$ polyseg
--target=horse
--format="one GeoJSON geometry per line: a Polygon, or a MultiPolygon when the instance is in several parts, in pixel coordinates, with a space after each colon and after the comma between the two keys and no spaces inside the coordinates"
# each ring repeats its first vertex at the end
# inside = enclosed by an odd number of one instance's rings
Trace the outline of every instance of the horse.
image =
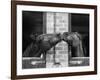
{"type": "Polygon", "coordinates": [[[48,50],[49,50],[53,47],[58,43],[61,41],[62,41],[62,35],[59,33],[56,33],[52,34],[43,34],[37,35],[39,34],[31,35],[31,37],[33,40],[33,41],[26,49],[23,54],[24,57],[40,57],[41,55],[42,54],[43,54],[43,58],[46,59],[46,54],[48,50]]]}
{"type": "Polygon", "coordinates": [[[71,57],[75,56],[73,57],[84,57],[85,56],[82,43],[82,36],[77,32],[64,32],[63,35],[63,40],[68,43],[69,52],[69,56],[71,57]]]}

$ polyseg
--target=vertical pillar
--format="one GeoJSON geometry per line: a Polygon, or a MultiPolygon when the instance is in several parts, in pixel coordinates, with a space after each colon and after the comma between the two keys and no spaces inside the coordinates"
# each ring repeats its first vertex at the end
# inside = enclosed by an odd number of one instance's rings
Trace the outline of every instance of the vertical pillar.
{"type": "MultiPolygon", "coordinates": [[[[56,52],[56,57],[55,55],[56,59],[55,57],[57,63],[58,62],[59,62],[61,67],[67,67],[68,65],[68,44],[66,42],[62,41],[63,42],[58,43],[55,48],[56,52]]],[[[56,32],[64,33],[62,32],[68,32],[68,27],[69,29],[68,24],[68,13],[56,13],[56,32]]]]}
{"type": "MultiPolygon", "coordinates": [[[[50,12],[46,12],[45,15],[46,21],[45,25],[46,23],[45,27],[46,25],[46,33],[51,33],[51,34],[56,32],[57,33],[58,33],[61,32],[59,33],[68,32],[68,25],[69,25],[68,21],[69,17],[68,19],[68,13],[62,13],[56,12],[58,13],[50,12]]],[[[55,58],[56,62],[59,62],[61,64],[57,67],[66,67],[68,66],[68,46],[66,42],[63,41],[59,43],[55,46],[55,54],[56,52],[55,58]]],[[[53,49],[49,50],[46,56],[46,67],[55,67],[57,66],[55,66],[53,60],[54,62],[53,58],[54,54],[54,49],[52,48],[53,49]]]]}

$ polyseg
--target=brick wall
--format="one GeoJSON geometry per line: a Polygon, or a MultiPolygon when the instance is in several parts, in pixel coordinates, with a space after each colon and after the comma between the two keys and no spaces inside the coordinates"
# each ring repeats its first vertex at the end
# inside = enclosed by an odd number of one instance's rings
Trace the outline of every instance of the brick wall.
{"type": "MultiPolygon", "coordinates": [[[[66,43],[63,41],[59,43],[55,46],[55,52],[53,47],[51,50],[49,50],[46,56],[46,62],[47,60],[46,67],[64,67],[68,66],[68,47],[67,43],[66,43]],[[55,54],[55,61],[60,63],[60,65],[58,66],[54,65],[54,52],[55,54]]],[[[61,32],[59,33],[68,32],[68,13],[58,13],[48,12],[45,14],[46,22],[46,33],[58,33],[61,32]]]]}

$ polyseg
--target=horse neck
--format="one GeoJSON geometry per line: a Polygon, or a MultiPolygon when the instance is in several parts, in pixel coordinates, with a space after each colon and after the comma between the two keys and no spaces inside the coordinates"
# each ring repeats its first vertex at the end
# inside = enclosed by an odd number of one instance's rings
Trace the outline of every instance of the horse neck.
{"type": "Polygon", "coordinates": [[[79,45],[76,47],[76,51],[77,57],[84,57],[84,54],[82,45],[82,41],[79,41],[79,45]]]}
{"type": "Polygon", "coordinates": [[[52,43],[52,46],[54,46],[60,42],[62,41],[60,39],[52,43]]]}

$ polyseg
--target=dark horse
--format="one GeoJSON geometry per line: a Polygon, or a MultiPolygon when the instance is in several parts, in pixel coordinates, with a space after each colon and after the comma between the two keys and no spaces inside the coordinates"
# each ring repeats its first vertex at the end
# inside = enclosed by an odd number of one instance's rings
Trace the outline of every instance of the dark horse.
{"type": "Polygon", "coordinates": [[[69,53],[70,57],[74,57],[72,56],[77,57],[84,57],[85,56],[82,43],[82,36],[77,32],[64,32],[63,35],[63,40],[68,43],[69,47],[69,53]]]}
{"type": "Polygon", "coordinates": [[[34,35],[31,35],[31,37],[33,40],[33,42],[28,46],[24,52],[23,56],[26,57],[40,57],[42,53],[43,55],[44,53],[44,58],[46,56],[46,52],[49,50],[62,40],[62,35],[60,33],[57,33],[53,34],[46,34],[36,35],[38,34],[34,35]]]}

